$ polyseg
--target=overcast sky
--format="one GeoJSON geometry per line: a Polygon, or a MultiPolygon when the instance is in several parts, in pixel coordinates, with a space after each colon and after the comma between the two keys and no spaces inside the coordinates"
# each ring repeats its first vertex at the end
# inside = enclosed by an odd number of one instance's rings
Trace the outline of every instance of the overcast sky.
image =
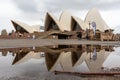
{"type": "Polygon", "coordinates": [[[62,13],[60,12],[67,10],[69,11],[76,16],[77,16],[84,20],[85,17],[87,13],[90,9],[95,7],[98,8],[99,12],[100,12],[102,17],[108,25],[109,26],[112,28],[114,28],[119,25],[120,25],[120,0],[0,0],[0,32],[3,29],[7,29],[7,31],[9,31],[13,29],[13,27],[10,21],[11,20],[18,20],[26,23],[30,25],[34,25],[38,24],[43,25],[44,20],[46,12],[50,12],[54,14],[57,18],[62,13]]]}

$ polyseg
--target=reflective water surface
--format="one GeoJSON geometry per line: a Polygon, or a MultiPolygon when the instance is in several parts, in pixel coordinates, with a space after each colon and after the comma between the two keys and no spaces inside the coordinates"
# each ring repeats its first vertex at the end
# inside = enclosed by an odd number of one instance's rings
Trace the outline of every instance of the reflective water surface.
{"type": "Polygon", "coordinates": [[[118,76],[103,76],[98,77],[94,75],[91,77],[86,75],[85,77],[78,75],[74,74],[77,72],[78,73],[120,73],[120,62],[119,64],[120,58],[120,47],[116,46],[112,46],[96,45],[55,45],[53,46],[36,47],[22,48],[10,48],[0,49],[0,80],[57,80],[55,79],[62,80],[85,80],[101,79],[106,80],[106,79],[110,80],[114,79],[118,80],[120,77],[118,76]],[[54,75],[55,71],[59,72],[61,74],[54,75]],[[63,73],[66,72],[68,73],[63,73]]]}

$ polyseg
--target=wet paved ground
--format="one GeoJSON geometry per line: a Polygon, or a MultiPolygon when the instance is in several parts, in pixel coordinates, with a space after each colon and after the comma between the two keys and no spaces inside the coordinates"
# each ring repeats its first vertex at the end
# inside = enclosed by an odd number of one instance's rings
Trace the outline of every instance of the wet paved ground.
{"type": "Polygon", "coordinates": [[[11,47],[25,47],[40,46],[55,45],[65,45],[80,44],[90,44],[97,45],[95,44],[106,45],[120,45],[120,41],[95,41],[81,40],[73,39],[65,40],[51,39],[10,39],[4,40],[6,39],[0,39],[0,48],[11,47]]]}

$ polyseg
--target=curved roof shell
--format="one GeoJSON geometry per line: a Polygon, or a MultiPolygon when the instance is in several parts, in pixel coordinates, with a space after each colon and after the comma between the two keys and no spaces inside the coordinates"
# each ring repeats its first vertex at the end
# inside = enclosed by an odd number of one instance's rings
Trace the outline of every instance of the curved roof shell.
{"type": "Polygon", "coordinates": [[[96,24],[96,29],[100,29],[98,30],[103,31],[109,29],[109,28],[105,22],[102,18],[99,12],[96,8],[91,9],[89,12],[88,12],[84,22],[88,24],[89,26],[89,22],[90,23],[94,21],[96,24]]]}
{"type": "Polygon", "coordinates": [[[71,18],[72,14],[68,11],[64,11],[61,15],[59,19],[60,22],[64,29],[64,30],[69,31],[71,31],[71,18]]]}
{"type": "Polygon", "coordinates": [[[12,23],[15,29],[17,30],[17,26],[21,27],[23,29],[27,32],[30,33],[34,33],[36,31],[40,31],[36,29],[35,28],[28,25],[22,22],[14,20],[15,21],[11,20],[12,23]]]}

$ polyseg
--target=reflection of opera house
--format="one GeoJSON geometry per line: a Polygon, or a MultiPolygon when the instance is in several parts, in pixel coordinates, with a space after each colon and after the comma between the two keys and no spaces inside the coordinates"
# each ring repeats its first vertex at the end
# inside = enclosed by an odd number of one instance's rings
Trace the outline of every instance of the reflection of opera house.
{"type": "MultiPolygon", "coordinates": [[[[15,64],[19,64],[29,61],[31,59],[38,59],[36,60],[41,59],[45,56],[45,60],[48,71],[60,70],[65,71],[71,71],[88,72],[93,72],[102,71],[101,68],[102,66],[103,68],[103,64],[105,60],[106,60],[109,55],[109,53],[113,51],[114,50],[112,46],[108,46],[92,45],[80,45],[76,47],[74,46],[63,48],[59,47],[59,46],[55,48],[49,47],[37,47],[34,49],[30,48],[26,48],[22,49],[23,48],[17,49],[11,49],[7,48],[9,49],[4,50],[5,52],[10,51],[14,54],[15,57],[12,64],[15,65],[15,64]],[[43,57],[41,54],[41,52],[44,52],[45,53],[43,57]]],[[[5,55],[3,54],[7,55],[7,54],[3,52],[2,54],[5,55]]],[[[1,49],[0,51],[2,51],[1,49]]]]}
{"type": "Polygon", "coordinates": [[[110,52],[113,51],[113,47],[101,46],[97,45],[99,46],[89,46],[85,45],[87,46],[81,46],[81,48],[79,48],[75,51],[62,51],[59,53],[54,54],[49,52],[50,53],[45,53],[45,58],[47,67],[49,71],[53,71],[57,70],[64,71],[78,71],[79,69],[79,72],[98,72],[102,71],[101,68],[102,67],[104,62],[109,55],[110,52]],[[85,47],[85,51],[84,49],[85,47]]]}
{"type": "Polygon", "coordinates": [[[15,36],[16,34],[20,35],[19,39],[21,37],[26,38],[26,37],[35,35],[36,38],[49,38],[66,39],[82,39],[99,40],[114,40],[116,39],[116,35],[113,34],[113,30],[109,28],[100,15],[97,9],[95,8],[94,8],[90,10],[86,16],[85,20],[84,21],[77,17],[73,15],[69,12],[68,11],[64,11],[61,15],[59,19],[58,20],[55,16],[48,12],[47,14],[46,12],[46,15],[44,25],[44,32],[40,32],[40,26],[30,26],[26,24],[19,21],[13,21],[13,20],[11,21],[16,31],[11,33],[11,35],[15,36]]]}

